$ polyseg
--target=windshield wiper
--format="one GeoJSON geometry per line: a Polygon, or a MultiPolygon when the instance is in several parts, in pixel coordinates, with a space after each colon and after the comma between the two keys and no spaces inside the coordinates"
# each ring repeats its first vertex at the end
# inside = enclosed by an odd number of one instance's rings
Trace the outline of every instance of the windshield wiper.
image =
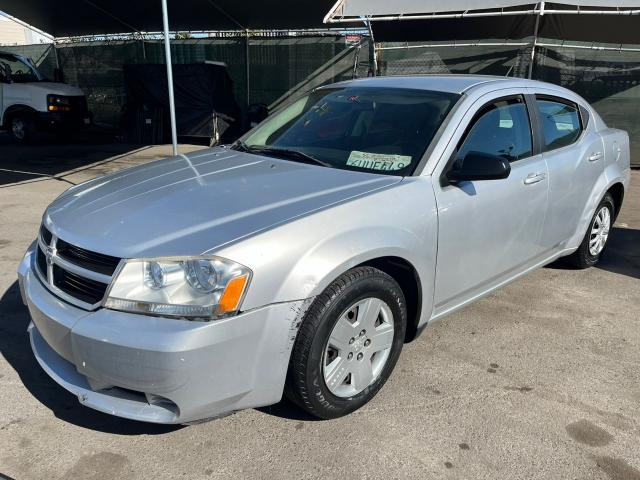
{"type": "Polygon", "coordinates": [[[243,142],[237,141],[233,148],[236,150],[261,155],[271,155],[288,159],[300,161],[307,163],[319,165],[332,168],[333,166],[306,153],[296,150],[282,148],[268,147],[261,147],[249,146],[243,142]]]}
{"type": "Polygon", "coordinates": [[[244,152],[250,152],[250,147],[243,142],[238,140],[231,147],[231,149],[244,152]]]}

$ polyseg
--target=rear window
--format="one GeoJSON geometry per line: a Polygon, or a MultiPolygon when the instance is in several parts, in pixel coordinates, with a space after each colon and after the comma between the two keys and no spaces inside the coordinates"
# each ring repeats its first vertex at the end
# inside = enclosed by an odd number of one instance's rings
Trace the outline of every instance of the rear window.
{"type": "Polygon", "coordinates": [[[582,126],[578,107],[574,104],[569,104],[547,99],[536,99],[541,118],[543,130],[545,151],[548,151],[564,147],[573,143],[578,139],[582,131],[582,126]]]}

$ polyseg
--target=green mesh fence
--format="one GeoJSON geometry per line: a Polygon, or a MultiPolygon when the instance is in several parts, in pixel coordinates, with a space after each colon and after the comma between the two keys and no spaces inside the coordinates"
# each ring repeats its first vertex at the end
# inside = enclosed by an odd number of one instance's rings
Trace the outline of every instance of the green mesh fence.
{"type": "MultiPolygon", "coordinates": [[[[572,48],[559,45],[537,46],[532,72],[532,78],[560,85],[576,92],[590,102],[609,126],[626,130],[630,136],[632,165],[640,165],[640,51],[624,51],[603,45],[585,44],[572,48]]],[[[525,40],[526,45],[490,45],[487,41],[469,45],[434,44],[422,45],[415,43],[389,43],[379,44],[378,56],[380,73],[386,75],[441,73],[484,74],[527,78],[531,61],[531,45],[525,40]]],[[[549,45],[552,41],[540,40],[544,44],[549,45]]],[[[634,46],[623,46],[630,50],[634,46]]]]}
{"type": "MultiPolygon", "coordinates": [[[[224,62],[234,83],[234,93],[239,104],[245,108],[248,104],[259,103],[270,104],[333,58],[346,48],[344,37],[337,35],[314,37],[250,38],[247,50],[247,37],[237,37],[213,39],[189,39],[172,41],[172,61],[177,64],[196,63],[207,61],[224,62]],[[247,53],[249,70],[247,84],[247,53]]],[[[150,41],[95,42],[60,44],[57,48],[59,62],[67,81],[82,88],[85,92],[96,122],[115,126],[119,124],[122,108],[126,101],[123,72],[123,65],[127,63],[164,63],[164,49],[162,41],[150,41]]]]}
{"type": "MultiPolygon", "coordinates": [[[[171,41],[173,63],[224,62],[234,83],[234,93],[239,104],[245,109],[250,102],[277,106],[287,98],[324,84],[351,78],[366,76],[370,68],[367,39],[357,46],[347,46],[342,35],[328,36],[265,37],[250,37],[248,47],[246,37],[188,39],[171,41]],[[247,84],[247,57],[249,65],[249,76],[247,84]]],[[[533,66],[533,78],[561,85],[577,92],[590,102],[610,126],[627,130],[631,137],[632,162],[640,163],[640,47],[624,46],[628,51],[585,43],[581,48],[551,44],[556,42],[541,40],[544,45],[537,48],[533,66]]],[[[31,57],[45,75],[52,77],[57,60],[64,73],[66,81],[82,88],[88,96],[88,102],[97,123],[118,126],[126,99],[122,66],[127,63],[164,63],[163,43],[159,40],[148,41],[120,41],[59,44],[55,51],[51,44],[0,47],[2,49],[31,57]]],[[[491,41],[422,45],[415,43],[378,43],[379,74],[385,75],[440,73],[483,74],[526,78],[531,62],[530,39],[524,39],[523,44],[495,45],[503,41],[491,41]]]]}
{"type": "Polygon", "coordinates": [[[598,50],[591,48],[538,47],[533,72],[533,78],[561,85],[576,92],[588,100],[609,126],[626,130],[630,137],[632,163],[640,166],[640,51],[598,50]]]}
{"type": "Polygon", "coordinates": [[[116,127],[120,126],[123,106],[126,102],[126,98],[124,82],[123,65],[129,63],[139,63],[143,57],[141,42],[115,42],[97,45],[88,43],[59,45],[57,49],[58,60],[66,82],[81,88],[87,97],[87,101],[96,123],[116,127]]]}
{"type": "Polygon", "coordinates": [[[319,86],[360,77],[366,77],[369,68],[368,53],[369,44],[367,39],[363,39],[362,41],[343,50],[319,67],[288,90],[277,99],[269,104],[270,111],[276,109],[285,103],[319,86]]]}
{"type": "Polygon", "coordinates": [[[523,77],[527,75],[531,49],[530,45],[520,45],[462,44],[454,46],[453,44],[436,44],[422,45],[415,43],[385,43],[379,45],[378,54],[378,62],[380,74],[387,75],[439,73],[470,74],[478,74],[523,77]]]}

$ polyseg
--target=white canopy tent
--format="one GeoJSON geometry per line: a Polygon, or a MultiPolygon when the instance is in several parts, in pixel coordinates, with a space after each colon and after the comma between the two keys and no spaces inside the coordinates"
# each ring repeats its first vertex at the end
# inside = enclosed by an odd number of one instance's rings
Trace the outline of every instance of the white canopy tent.
{"type": "Polygon", "coordinates": [[[375,21],[408,20],[439,18],[452,18],[515,15],[574,14],[623,15],[640,15],[640,0],[559,0],[552,2],[536,2],[516,0],[448,0],[444,3],[440,0],[400,0],[393,2],[386,0],[338,0],[325,17],[325,23],[353,22],[364,19],[375,21]],[[545,8],[545,4],[553,5],[545,8]]]}

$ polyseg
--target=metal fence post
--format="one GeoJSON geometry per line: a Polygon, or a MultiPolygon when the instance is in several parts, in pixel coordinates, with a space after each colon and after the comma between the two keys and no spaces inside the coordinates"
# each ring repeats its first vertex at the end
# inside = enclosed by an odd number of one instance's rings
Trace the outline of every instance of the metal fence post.
{"type": "Polygon", "coordinates": [[[528,73],[528,79],[532,78],[533,69],[534,65],[538,40],[539,27],[541,16],[544,15],[545,1],[541,1],[539,7],[539,11],[536,17],[535,25],[534,30],[534,37],[532,46],[531,55],[528,73]]]}

